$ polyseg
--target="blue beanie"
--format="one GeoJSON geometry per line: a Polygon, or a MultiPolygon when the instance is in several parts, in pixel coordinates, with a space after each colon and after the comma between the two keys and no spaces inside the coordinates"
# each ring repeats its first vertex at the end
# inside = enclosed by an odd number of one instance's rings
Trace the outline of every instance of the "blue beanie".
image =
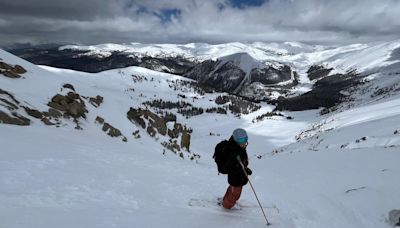
{"type": "Polygon", "coordinates": [[[248,138],[247,134],[245,130],[241,128],[238,128],[234,130],[232,136],[235,142],[239,143],[237,144],[242,144],[247,142],[248,138]]]}

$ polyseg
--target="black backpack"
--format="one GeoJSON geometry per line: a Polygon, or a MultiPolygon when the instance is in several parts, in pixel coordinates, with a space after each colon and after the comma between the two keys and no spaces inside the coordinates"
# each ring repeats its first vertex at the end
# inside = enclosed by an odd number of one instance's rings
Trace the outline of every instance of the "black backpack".
{"type": "Polygon", "coordinates": [[[218,172],[224,174],[228,174],[228,171],[226,166],[229,158],[229,151],[225,151],[226,145],[227,147],[228,141],[226,140],[224,140],[222,141],[216,145],[215,150],[213,157],[216,163],[218,168],[218,172]]]}

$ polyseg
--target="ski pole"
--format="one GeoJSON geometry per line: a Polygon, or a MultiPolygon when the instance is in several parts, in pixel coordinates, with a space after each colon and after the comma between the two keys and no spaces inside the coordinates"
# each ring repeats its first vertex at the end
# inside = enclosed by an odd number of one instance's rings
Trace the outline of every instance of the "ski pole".
{"type": "Polygon", "coordinates": [[[237,158],[242,168],[242,169],[244,172],[250,185],[253,192],[259,205],[263,215],[267,223],[267,226],[271,225],[268,220],[265,213],[263,208],[260,202],[253,186],[246,171],[244,166],[241,160],[240,159],[239,155],[237,158]]]}

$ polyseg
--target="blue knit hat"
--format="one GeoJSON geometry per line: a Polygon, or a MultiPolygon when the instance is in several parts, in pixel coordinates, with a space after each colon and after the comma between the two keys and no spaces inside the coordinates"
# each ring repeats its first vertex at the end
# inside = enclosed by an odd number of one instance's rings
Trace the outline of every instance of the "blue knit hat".
{"type": "Polygon", "coordinates": [[[248,137],[246,132],[245,130],[241,128],[238,128],[234,130],[232,136],[235,142],[239,143],[237,144],[242,144],[247,142],[248,141],[248,137]]]}

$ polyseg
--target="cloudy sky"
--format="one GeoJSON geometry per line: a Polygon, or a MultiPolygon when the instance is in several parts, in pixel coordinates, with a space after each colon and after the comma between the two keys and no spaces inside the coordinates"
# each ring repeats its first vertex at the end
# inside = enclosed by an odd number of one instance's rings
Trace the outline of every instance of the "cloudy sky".
{"type": "Polygon", "coordinates": [[[242,42],[265,41],[298,41],[314,43],[344,43],[365,42],[400,39],[400,0],[246,0],[89,0],[0,0],[0,46],[5,46],[17,42],[45,43],[49,42],[53,43],[58,42],[84,44],[141,42],[146,43],[180,43],[199,42],[218,43],[238,41],[242,42]]]}

